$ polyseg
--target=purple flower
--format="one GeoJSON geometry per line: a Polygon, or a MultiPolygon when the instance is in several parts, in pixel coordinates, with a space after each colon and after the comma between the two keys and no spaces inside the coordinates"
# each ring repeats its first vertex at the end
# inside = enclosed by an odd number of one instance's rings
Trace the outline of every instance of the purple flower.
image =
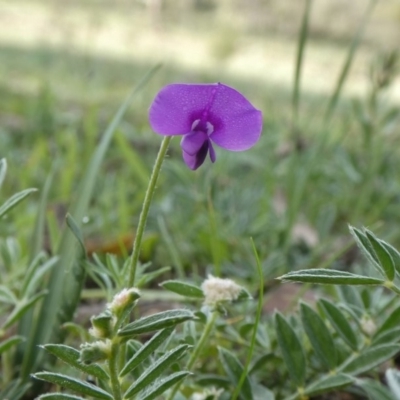
{"type": "Polygon", "coordinates": [[[211,161],[215,163],[216,155],[213,147],[213,143],[230,151],[242,151],[251,148],[259,139],[262,128],[262,115],[244,96],[234,89],[221,83],[212,84],[172,84],[165,87],[158,93],[150,108],[149,115],[150,125],[155,132],[161,135],[183,135],[181,142],[184,161],[190,169],[195,170],[203,164],[208,153],[211,161]]]}

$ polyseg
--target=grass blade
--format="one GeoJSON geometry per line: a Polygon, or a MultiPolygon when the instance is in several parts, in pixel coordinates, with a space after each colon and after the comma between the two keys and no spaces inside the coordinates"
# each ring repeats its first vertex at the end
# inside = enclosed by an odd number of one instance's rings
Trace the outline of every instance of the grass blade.
{"type": "Polygon", "coordinates": [[[294,84],[292,102],[292,125],[294,130],[297,124],[298,112],[300,96],[300,82],[304,51],[308,35],[309,18],[311,7],[311,0],[306,0],[306,3],[299,36],[296,63],[294,84]]]}
{"type": "Polygon", "coordinates": [[[347,57],[341,71],[334,91],[330,99],[326,110],[325,117],[326,121],[330,119],[336,106],[341,93],[342,89],[347,77],[353,60],[359,45],[366,26],[372,11],[374,7],[378,0],[370,0],[369,4],[358,28],[353,39],[348,52],[347,57]]]}

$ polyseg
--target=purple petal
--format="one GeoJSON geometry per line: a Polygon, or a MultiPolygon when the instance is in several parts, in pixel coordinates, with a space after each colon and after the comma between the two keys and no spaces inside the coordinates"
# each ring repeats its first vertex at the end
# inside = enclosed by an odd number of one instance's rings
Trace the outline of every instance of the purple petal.
{"type": "Polygon", "coordinates": [[[208,137],[207,134],[201,131],[194,131],[196,132],[191,132],[183,136],[181,142],[181,146],[183,151],[189,155],[195,155],[201,148],[204,144],[204,142],[208,141],[208,137]]]}
{"type": "Polygon", "coordinates": [[[184,151],[182,152],[183,158],[186,164],[190,169],[195,170],[201,166],[204,162],[208,152],[209,146],[209,140],[208,140],[203,143],[203,144],[199,151],[193,155],[188,154],[184,151]]]}
{"type": "Polygon", "coordinates": [[[156,96],[149,110],[149,119],[152,129],[157,133],[163,135],[181,135],[193,131],[192,126],[195,121],[201,118],[204,111],[208,109],[215,93],[220,84],[172,84],[164,87],[156,96]]]}
{"type": "Polygon", "coordinates": [[[209,122],[213,123],[214,130],[210,135],[210,139],[219,146],[232,151],[241,151],[246,150],[253,146],[258,140],[261,134],[262,126],[262,115],[260,111],[254,108],[250,102],[242,95],[234,89],[220,83],[217,92],[213,100],[212,106],[210,108],[210,115],[209,122]]]}

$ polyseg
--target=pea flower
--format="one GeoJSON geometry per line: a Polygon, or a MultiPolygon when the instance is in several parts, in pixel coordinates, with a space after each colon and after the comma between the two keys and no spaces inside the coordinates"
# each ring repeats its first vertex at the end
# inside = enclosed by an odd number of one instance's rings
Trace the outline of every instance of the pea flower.
{"type": "Polygon", "coordinates": [[[234,89],[221,83],[211,84],[171,84],[164,87],[156,96],[150,108],[149,115],[150,125],[155,132],[163,136],[182,135],[181,145],[184,161],[190,169],[195,170],[202,165],[208,154],[212,162],[216,161],[216,156],[213,144],[230,151],[243,151],[252,147],[259,139],[262,128],[262,115],[244,96],[234,89]]]}

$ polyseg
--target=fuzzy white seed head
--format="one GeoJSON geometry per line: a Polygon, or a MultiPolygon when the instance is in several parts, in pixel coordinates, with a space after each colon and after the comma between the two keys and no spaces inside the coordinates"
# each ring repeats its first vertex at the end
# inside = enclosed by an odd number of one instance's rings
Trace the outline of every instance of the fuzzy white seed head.
{"type": "Polygon", "coordinates": [[[204,281],[201,287],[203,291],[205,298],[205,304],[214,305],[220,302],[233,301],[237,299],[242,291],[242,287],[238,285],[230,279],[223,279],[214,277],[210,274],[208,278],[204,281]]]}
{"type": "Polygon", "coordinates": [[[108,309],[115,313],[117,313],[132,303],[132,301],[136,301],[140,296],[139,292],[136,288],[132,288],[128,289],[125,288],[115,295],[111,303],[108,304],[108,309]]]}

